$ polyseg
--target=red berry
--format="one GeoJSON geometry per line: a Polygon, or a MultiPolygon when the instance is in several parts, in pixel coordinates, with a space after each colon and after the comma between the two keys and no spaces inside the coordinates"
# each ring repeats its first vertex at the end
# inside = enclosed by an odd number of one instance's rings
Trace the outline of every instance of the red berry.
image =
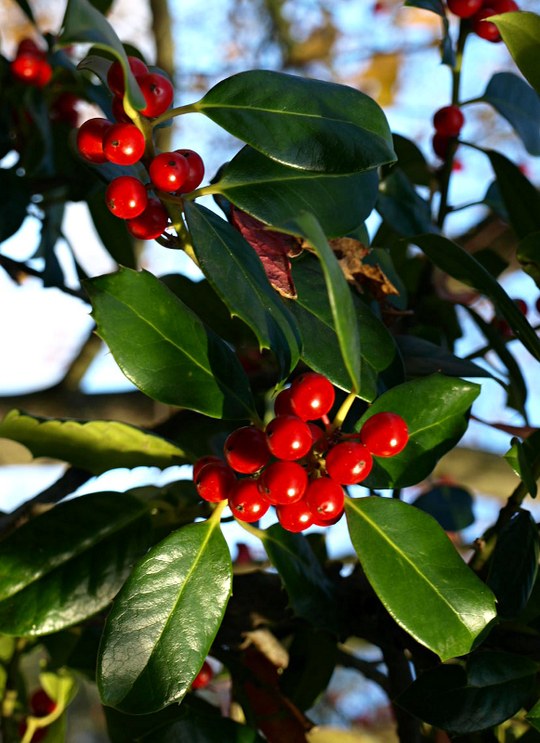
{"type": "Polygon", "coordinates": [[[494,43],[500,42],[502,38],[495,24],[489,21],[483,20],[486,18],[496,14],[495,10],[491,7],[484,7],[471,18],[472,29],[479,37],[494,43]]]}
{"type": "Polygon", "coordinates": [[[311,422],[307,422],[311,432],[313,444],[315,444],[325,438],[325,432],[316,424],[311,422]]]}
{"type": "Polygon", "coordinates": [[[145,186],[140,180],[132,176],[120,176],[110,182],[106,190],[105,197],[107,206],[112,213],[116,216],[123,219],[132,219],[140,215],[146,209],[148,202],[148,198],[145,186]]]}
{"type": "Polygon", "coordinates": [[[119,165],[132,165],[138,162],[144,154],[146,143],[143,133],[132,123],[118,123],[111,126],[105,135],[103,141],[103,150],[106,157],[109,161],[119,165]]]}
{"type": "Polygon", "coordinates": [[[212,455],[205,455],[196,461],[193,466],[193,471],[192,476],[194,481],[196,481],[199,473],[204,465],[212,463],[223,464],[223,460],[216,456],[212,455]]]}
{"type": "Polygon", "coordinates": [[[19,43],[17,49],[16,56],[20,56],[21,54],[29,52],[30,53],[43,54],[43,52],[38,45],[33,39],[29,38],[23,38],[19,43]]]}
{"type": "Polygon", "coordinates": [[[202,467],[199,471],[195,480],[195,486],[201,498],[209,502],[219,502],[227,499],[232,488],[236,483],[236,478],[234,473],[224,462],[210,462],[202,467]]]}
{"type": "Polygon", "coordinates": [[[266,428],[266,435],[268,447],[273,455],[282,460],[296,460],[301,458],[309,452],[313,443],[313,438],[308,424],[300,418],[296,416],[288,415],[290,416],[279,416],[270,421],[266,428]]]}
{"type": "Polygon", "coordinates": [[[51,105],[51,119],[64,122],[68,124],[72,127],[76,127],[78,122],[78,113],[76,109],[76,105],[80,99],[75,94],[67,92],[62,92],[51,105]]]}
{"type": "Polygon", "coordinates": [[[229,494],[228,501],[229,508],[235,517],[241,521],[251,523],[258,520],[264,516],[270,507],[270,503],[265,497],[259,488],[257,480],[247,478],[236,482],[229,494]]]}
{"type": "Polygon", "coordinates": [[[10,68],[13,76],[21,82],[38,87],[44,87],[50,80],[52,76],[52,68],[46,59],[43,53],[29,52],[24,52],[16,57],[10,64],[10,68]]]}
{"type": "Polygon", "coordinates": [[[432,140],[432,146],[435,153],[441,160],[445,160],[448,156],[450,151],[450,146],[453,140],[454,139],[445,136],[438,133],[434,133],[432,140]]]}
{"type": "Polygon", "coordinates": [[[188,175],[180,188],[178,189],[179,193],[189,193],[199,186],[203,179],[205,170],[203,161],[198,153],[190,149],[181,149],[174,151],[186,159],[188,166],[188,175]]]}
{"type": "Polygon", "coordinates": [[[189,173],[189,168],[187,159],[176,152],[166,152],[158,155],[151,161],[149,168],[149,173],[153,184],[159,189],[166,192],[171,192],[178,191],[185,181],[189,173]]]}
{"type": "Polygon", "coordinates": [[[193,681],[191,685],[191,689],[201,689],[207,687],[213,678],[214,672],[210,664],[205,660],[199,672],[193,681]]]}
{"type": "Polygon", "coordinates": [[[335,517],[343,513],[345,498],[345,494],[342,487],[334,480],[328,477],[321,477],[310,482],[305,495],[305,499],[309,507],[319,523],[331,522],[335,517]]]}
{"type": "Polygon", "coordinates": [[[372,456],[367,447],[360,443],[352,442],[343,442],[336,445],[329,450],[326,457],[326,469],[329,476],[337,482],[343,485],[348,485],[357,484],[364,480],[370,473],[372,466],[372,456]]]}
{"type": "Polygon", "coordinates": [[[383,457],[388,457],[393,456],[401,452],[405,447],[409,439],[409,434],[407,424],[401,416],[395,413],[389,412],[382,412],[374,415],[367,420],[363,425],[360,432],[360,437],[362,442],[373,455],[383,457]]]}
{"type": "Polygon", "coordinates": [[[524,316],[527,316],[528,312],[528,306],[526,301],[520,298],[514,298],[513,301],[524,316]]]}
{"type": "Polygon", "coordinates": [[[483,0],[447,0],[448,9],[455,15],[461,18],[469,18],[482,8],[483,0]]]}
{"type": "Polygon", "coordinates": [[[464,117],[460,108],[455,105],[450,105],[440,109],[434,114],[433,121],[434,127],[437,133],[446,137],[457,137],[462,129],[464,122],[464,117]]]}
{"type": "Polygon", "coordinates": [[[126,225],[128,232],[135,238],[141,240],[151,240],[156,239],[162,235],[168,224],[168,212],[159,200],[155,198],[149,198],[147,208],[137,217],[127,220],[126,225]]]}
{"type": "Polygon", "coordinates": [[[165,77],[158,73],[148,73],[137,77],[137,81],[139,85],[147,105],[140,113],[145,116],[151,118],[156,117],[165,112],[172,103],[174,95],[174,89],[170,81],[165,77]]]}
{"type": "Polygon", "coordinates": [[[37,689],[31,696],[29,702],[31,711],[34,716],[41,717],[47,716],[49,714],[57,707],[56,702],[50,698],[44,689],[37,689]]]}
{"type": "Polygon", "coordinates": [[[510,12],[515,12],[519,10],[518,4],[513,0],[491,0],[485,4],[489,5],[493,9],[495,14],[502,14],[510,12]]]}
{"type": "Polygon", "coordinates": [[[323,527],[328,527],[333,525],[339,522],[339,520],[343,517],[344,513],[344,509],[343,509],[331,519],[324,519],[316,513],[313,513],[313,525],[323,527]]]}
{"type": "Polygon", "coordinates": [[[112,113],[115,120],[119,123],[131,123],[131,119],[127,114],[123,106],[123,98],[120,96],[114,96],[112,102],[112,113]]]}
{"type": "Polygon", "coordinates": [[[112,126],[111,122],[103,118],[92,118],[83,123],[79,128],[77,134],[77,148],[80,155],[85,159],[94,163],[104,163],[108,161],[103,150],[103,140],[105,135],[112,126]]]}
{"type": "Polygon", "coordinates": [[[279,522],[284,529],[291,532],[298,533],[309,527],[313,524],[313,515],[310,508],[304,498],[294,503],[286,505],[277,505],[276,510],[279,522]]]}
{"type": "Polygon", "coordinates": [[[270,503],[274,505],[281,505],[293,503],[301,499],[304,494],[308,484],[308,478],[306,470],[296,462],[284,461],[278,461],[269,465],[264,471],[259,479],[259,486],[262,492],[270,503]]]}
{"type": "MultiPolygon", "coordinates": [[[[124,71],[120,62],[115,60],[109,69],[107,76],[107,83],[111,91],[117,96],[123,96],[125,89],[124,71]]],[[[128,63],[132,73],[136,76],[144,75],[148,72],[148,68],[144,62],[138,58],[133,56],[128,56],[128,63]]]]}
{"type": "Polygon", "coordinates": [[[235,430],[227,437],[224,447],[224,454],[229,465],[237,472],[244,474],[253,474],[259,471],[269,460],[270,456],[264,432],[252,426],[246,426],[235,430]]]}
{"type": "Polygon", "coordinates": [[[291,386],[291,405],[296,415],[305,420],[314,420],[328,413],[333,405],[335,397],[334,387],[328,379],[321,374],[313,372],[308,372],[295,379],[291,386]]]}
{"type": "Polygon", "coordinates": [[[294,411],[293,411],[290,398],[291,394],[290,388],[285,388],[277,395],[274,401],[274,411],[276,416],[289,415],[295,415],[294,411]]]}
{"type": "Polygon", "coordinates": [[[535,302],[535,308],[538,314],[539,313],[540,315],[540,295],[535,302]]]}

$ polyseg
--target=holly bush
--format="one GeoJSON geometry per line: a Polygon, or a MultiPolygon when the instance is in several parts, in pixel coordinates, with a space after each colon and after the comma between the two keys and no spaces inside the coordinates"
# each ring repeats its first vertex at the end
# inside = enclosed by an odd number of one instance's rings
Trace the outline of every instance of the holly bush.
{"type": "MultiPolygon", "coordinates": [[[[492,526],[476,540],[472,554],[461,554],[448,535],[473,523],[472,495],[459,483],[424,486],[440,458],[456,447],[468,428],[472,403],[482,393],[481,379],[495,378],[507,393],[507,404],[526,420],[527,386],[509,343],[528,349],[531,365],[540,359],[540,342],[523,309],[506,292],[499,279],[507,264],[489,245],[473,253],[446,236],[447,219],[459,208],[448,201],[456,149],[474,146],[490,162],[495,180],[479,199],[515,233],[513,260],[539,284],[540,195],[524,173],[505,155],[459,138],[468,112],[459,90],[468,36],[505,42],[520,71],[494,74],[480,99],[508,121],[530,155],[540,155],[539,17],[507,2],[408,1],[441,16],[442,58],[453,74],[450,101],[434,115],[433,147],[441,163],[432,167],[414,142],[391,132],[384,113],[372,99],[352,87],[265,70],[244,71],[218,82],[197,101],[171,108],[175,91],[167,76],[124,47],[104,16],[89,0],[69,0],[59,35],[21,43],[13,59],[0,58],[1,241],[17,234],[30,208],[43,221],[39,247],[44,285],[64,287],[63,269],[55,251],[67,202],[84,202],[118,270],[91,278],[74,259],[97,332],[126,376],[145,396],[170,406],[170,415],[152,431],[112,420],[47,419],[14,409],[0,423],[0,436],[69,465],[58,484],[4,519],[0,552],[0,677],[3,741],[64,741],[67,711],[83,675],[98,687],[110,741],[325,741],[309,713],[338,666],[349,666],[379,684],[391,700],[399,740],[534,741],[540,728],[537,676],[540,623],[538,526],[523,500],[537,495],[540,432],[527,424],[514,430],[505,459],[519,480],[492,526]],[[203,159],[193,150],[159,153],[159,133],[186,112],[206,117],[243,143],[237,154],[203,184],[203,159]],[[125,492],[95,492],[68,498],[87,479],[119,467],[195,465],[193,479],[125,492]],[[139,268],[134,238],[154,238],[165,249],[185,252],[205,275],[199,282],[178,274],[159,277],[139,268]],[[260,542],[265,560],[244,554],[233,562],[221,525],[234,520],[260,542]],[[328,559],[324,535],[343,517],[357,558],[352,564],[328,559]],[[459,303],[486,342],[470,359],[456,356],[455,343],[461,334],[459,303]],[[77,100],[94,103],[103,114],[75,129],[77,100]],[[42,664],[39,691],[30,689],[26,663],[38,650],[42,664]],[[359,640],[381,651],[374,665],[355,651],[359,640]],[[441,275],[466,286],[452,297],[441,289],[441,275]],[[364,223],[375,212],[379,227],[371,236],[364,223]],[[421,485],[421,495],[411,502],[409,487],[421,485]],[[500,367],[477,362],[489,354],[500,367]]],[[[18,1],[32,21],[31,7],[18,1]]]]}

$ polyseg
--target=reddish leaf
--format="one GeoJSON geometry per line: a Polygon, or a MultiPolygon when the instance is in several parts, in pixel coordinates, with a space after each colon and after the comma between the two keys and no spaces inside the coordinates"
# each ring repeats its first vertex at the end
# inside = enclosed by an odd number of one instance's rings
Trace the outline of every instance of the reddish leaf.
{"type": "Polygon", "coordinates": [[[260,258],[269,281],[275,290],[286,298],[293,299],[297,296],[291,273],[290,257],[298,255],[301,249],[298,239],[270,229],[262,222],[230,204],[229,221],[243,236],[252,247],[260,258]]]}

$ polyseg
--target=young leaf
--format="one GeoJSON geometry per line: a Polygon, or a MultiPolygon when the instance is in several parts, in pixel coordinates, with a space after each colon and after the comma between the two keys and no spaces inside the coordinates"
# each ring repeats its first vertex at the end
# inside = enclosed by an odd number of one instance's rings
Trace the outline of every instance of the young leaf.
{"type": "Polygon", "coordinates": [[[296,615],[305,619],[313,626],[339,634],[339,619],[333,587],[312,550],[305,536],[285,531],[278,523],[263,532],[261,536],[265,550],[270,560],[278,572],[285,585],[291,605],[296,615]]]}
{"type": "Polygon", "coordinates": [[[98,686],[103,704],[134,714],[150,713],[182,700],[202,665],[219,628],[231,593],[232,567],[228,548],[217,521],[211,519],[204,522],[194,523],[176,531],[150,550],[137,565],[116,599],[105,626],[98,667],[98,686]]]}
{"type": "Polygon", "coordinates": [[[347,86],[271,71],[253,70],[236,74],[218,83],[199,101],[193,105],[193,109],[202,113],[235,136],[278,162],[306,170],[330,173],[351,173],[374,168],[395,160],[391,135],[384,113],[372,99],[359,91],[347,86]]]}
{"type": "Polygon", "coordinates": [[[234,354],[226,344],[203,325],[199,318],[153,275],[146,271],[138,272],[122,267],[117,273],[104,275],[84,283],[91,300],[99,334],[108,345],[115,359],[126,376],[148,396],[165,403],[188,408],[216,418],[246,419],[255,416],[252,398],[247,378],[234,354]]]}
{"type": "Polygon", "coordinates": [[[334,325],[344,363],[350,378],[352,389],[357,392],[361,389],[361,356],[359,327],[351,292],[340,266],[323,233],[315,217],[311,214],[303,212],[286,225],[284,230],[303,237],[312,245],[318,256],[322,267],[334,325]]]}
{"type": "Polygon", "coordinates": [[[540,552],[540,543],[537,526],[529,511],[522,509],[514,515],[499,533],[494,551],[489,564],[487,583],[497,598],[499,616],[507,619],[517,617],[527,604],[538,572],[538,560],[540,552]]]}
{"type": "Polygon", "coordinates": [[[378,179],[376,170],[345,175],[329,175],[285,166],[265,156],[250,147],[245,147],[221,170],[219,180],[204,189],[203,193],[221,194],[241,209],[270,225],[277,225],[292,219],[301,211],[306,209],[315,214],[325,234],[331,237],[345,235],[351,232],[366,220],[375,205],[378,189],[378,179]]]}
{"type": "Polygon", "coordinates": [[[360,430],[364,422],[375,413],[389,411],[400,414],[406,422],[409,432],[409,440],[403,452],[390,458],[374,457],[373,469],[363,484],[371,488],[405,487],[419,482],[430,474],[441,457],[455,446],[467,428],[469,409],[481,390],[479,385],[456,378],[436,374],[431,376],[416,379],[397,386],[381,395],[356,424],[356,429],[360,430]]]}
{"type": "Polygon", "coordinates": [[[33,519],[15,531],[0,544],[0,632],[12,635],[28,635],[37,636],[57,631],[81,621],[103,609],[117,593],[131,569],[133,562],[148,547],[150,528],[147,506],[129,495],[118,493],[95,493],[68,501],[33,519]]]}
{"type": "MultiPolygon", "coordinates": [[[[439,235],[422,235],[414,237],[413,242],[421,248],[434,264],[454,278],[474,288],[492,300],[496,308],[507,321],[523,344],[536,359],[540,361],[540,343],[534,330],[514,302],[507,294],[500,284],[496,281],[486,269],[467,252],[455,243],[439,235]]],[[[540,201],[538,213],[540,219],[540,201]]]]}
{"type": "Polygon", "coordinates": [[[497,651],[484,651],[470,656],[466,671],[461,665],[444,665],[425,671],[397,699],[398,704],[412,714],[426,722],[454,734],[463,735],[493,727],[510,718],[526,704],[533,688],[536,674],[536,664],[528,658],[497,651]]]}
{"type": "Polygon", "coordinates": [[[28,448],[34,457],[48,457],[62,460],[97,475],[110,469],[122,467],[154,466],[164,468],[188,461],[182,449],[160,437],[146,432],[128,424],[112,421],[88,421],[48,419],[31,416],[12,409],[0,423],[0,437],[19,442],[28,448]]]}
{"type": "Polygon", "coordinates": [[[489,82],[481,99],[495,108],[512,126],[522,141],[528,152],[532,155],[540,155],[540,99],[538,94],[520,77],[510,72],[502,72],[494,75],[489,82]]]}
{"type": "Polygon", "coordinates": [[[538,51],[540,44],[540,15],[520,10],[519,12],[510,12],[491,17],[490,21],[496,25],[516,64],[524,76],[540,95],[540,69],[538,63],[538,51]]]}
{"type": "Polygon", "coordinates": [[[269,283],[259,258],[239,232],[214,213],[202,206],[186,204],[186,217],[193,240],[193,246],[201,268],[213,288],[230,310],[231,314],[240,317],[254,332],[263,348],[272,349],[279,361],[284,377],[296,366],[300,353],[300,338],[294,319],[269,283]]]}
{"type": "Polygon", "coordinates": [[[102,14],[87,0],[68,0],[61,33],[58,42],[63,46],[79,43],[89,43],[110,53],[120,62],[126,76],[126,94],[131,105],[138,110],[145,108],[146,102],[129,66],[124,48],[115,31],[102,14]]]}
{"type": "Polygon", "coordinates": [[[370,583],[395,621],[418,641],[436,653],[444,660],[470,652],[476,638],[496,616],[495,597],[465,563],[439,525],[429,515],[399,500],[376,497],[346,500],[346,511],[352,543],[370,583]]]}

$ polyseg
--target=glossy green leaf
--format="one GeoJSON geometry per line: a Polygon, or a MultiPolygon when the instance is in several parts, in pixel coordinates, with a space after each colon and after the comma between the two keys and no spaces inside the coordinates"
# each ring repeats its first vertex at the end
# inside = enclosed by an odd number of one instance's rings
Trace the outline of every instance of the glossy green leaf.
{"type": "Polygon", "coordinates": [[[98,669],[98,686],[103,704],[134,714],[141,714],[156,711],[183,698],[202,665],[219,628],[231,593],[232,567],[228,547],[216,521],[211,519],[181,528],[152,548],[136,566],[117,598],[109,615],[104,632],[98,669]]]}
{"type": "Polygon", "coordinates": [[[58,42],[63,46],[79,43],[89,43],[112,54],[121,63],[126,79],[126,94],[131,105],[136,109],[140,110],[146,107],[145,100],[127,62],[127,55],[121,42],[113,28],[101,13],[87,0],[68,0],[61,33],[58,42]]]}
{"type": "Polygon", "coordinates": [[[511,225],[517,236],[521,239],[534,232],[540,231],[540,195],[535,187],[513,162],[500,153],[491,150],[486,153],[489,158],[496,177],[498,187],[511,225]]]}
{"type": "Polygon", "coordinates": [[[413,505],[432,516],[445,531],[455,532],[461,530],[474,523],[475,517],[473,511],[473,499],[469,491],[463,488],[447,485],[441,485],[422,494],[414,500],[413,505]]]}
{"type": "Polygon", "coordinates": [[[497,598],[498,614],[505,618],[514,618],[524,609],[528,602],[538,571],[538,561],[540,553],[540,543],[537,526],[529,511],[521,508],[503,528],[498,535],[494,551],[490,559],[487,583],[497,598]]]}
{"type": "Polygon", "coordinates": [[[300,355],[300,338],[294,319],[270,284],[260,260],[255,252],[238,231],[213,212],[202,206],[186,204],[186,215],[195,253],[201,269],[218,295],[228,307],[231,314],[239,317],[253,330],[262,348],[269,348],[275,353],[285,377],[295,368],[300,355]]]}
{"type": "Polygon", "coordinates": [[[15,169],[8,169],[0,168],[0,193],[2,193],[2,197],[0,201],[0,242],[2,242],[18,231],[26,216],[27,209],[30,199],[30,193],[26,181],[15,173],[15,169]]]}
{"type": "Polygon", "coordinates": [[[496,616],[495,597],[465,563],[437,522],[427,514],[397,499],[368,497],[346,501],[346,511],[352,543],[370,583],[386,608],[399,625],[421,643],[436,653],[444,660],[469,652],[478,636],[496,616]]]}
{"type": "Polygon", "coordinates": [[[108,345],[112,354],[126,377],[148,396],[165,403],[187,408],[218,418],[244,419],[253,417],[253,402],[247,379],[235,355],[225,343],[205,327],[195,313],[174,296],[158,279],[148,272],[138,272],[122,267],[119,272],[98,277],[84,283],[91,300],[99,335],[108,345]]]}
{"type": "Polygon", "coordinates": [[[347,86],[266,70],[253,70],[236,74],[216,84],[193,108],[207,116],[232,134],[271,158],[287,165],[312,171],[332,173],[351,173],[373,168],[395,160],[391,135],[384,113],[372,99],[359,91],[347,86]]]}
{"type": "Polygon", "coordinates": [[[435,232],[436,228],[431,222],[431,211],[428,202],[417,193],[412,183],[401,168],[396,167],[382,183],[377,204],[377,210],[386,222],[400,235],[409,236],[425,232],[435,232]]]}
{"type": "Polygon", "coordinates": [[[509,451],[505,454],[505,458],[516,474],[523,482],[530,494],[535,497],[537,493],[537,480],[540,476],[540,431],[536,431],[521,442],[516,439],[512,441],[512,445],[509,451]]]}
{"type": "Polygon", "coordinates": [[[361,388],[361,345],[358,321],[351,292],[338,261],[327,241],[315,217],[306,212],[298,215],[296,219],[288,223],[286,229],[306,239],[313,247],[320,261],[325,282],[333,323],[344,364],[348,372],[352,389],[358,393],[361,388]]]}
{"type": "Polygon", "coordinates": [[[466,669],[459,665],[443,665],[426,671],[407,689],[397,698],[397,703],[413,715],[437,727],[455,734],[463,735],[490,728],[503,722],[514,715],[526,704],[533,689],[536,673],[536,664],[528,658],[497,651],[484,651],[471,656],[466,669]]]}
{"type": "Polygon", "coordinates": [[[278,523],[263,532],[261,538],[267,555],[283,581],[292,607],[296,615],[306,620],[314,626],[337,634],[339,630],[339,613],[336,604],[337,599],[331,582],[327,577],[304,535],[289,532],[283,529],[278,523]]]}
{"type": "Polygon", "coordinates": [[[376,170],[344,175],[330,175],[287,167],[249,147],[244,147],[222,170],[218,181],[204,189],[202,193],[220,194],[244,211],[270,225],[279,225],[295,217],[301,210],[307,210],[314,214],[326,235],[333,237],[349,234],[367,219],[375,205],[378,189],[378,179],[376,170]]]}
{"type": "Polygon", "coordinates": [[[530,12],[520,11],[506,13],[491,17],[490,21],[494,22],[498,29],[516,64],[524,76],[540,95],[540,69],[538,63],[538,50],[540,46],[540,15],[530,12]]]}
{"type": "Polygon", "coordinates": [[[399,335],[395,337],[395,341],[402,355],[406,373],[410,377],[423,376],[439,372],[449,376],[473,377],[491,377],[492,373],[470,361],[459,358],[447,350],[422,338],[408,335],[399,335]]]}
{"type": "MultiPolygon", "coordinates": [[[[413,242],[419,246],[434,264],[454,278],[474,288],[492,300],[499,313],[505,318],[523,344],[536,359],[540,360],[540,343],[534,330],[514,302],[502,287],[478,261],[466,251],[455,243],[439,235],[423,235],[414,237],[413,242]]],[[[540,201],[538,216],[540,218],[540,201]]]]}
{"type": "Polygon", "coordinates": [[[106,250],[116,263],[129,268],[137,268],[137,263],[134,240],[127,231],[124,223],[112,214],[105,204],[104,190],[100,190],[92,195],[87,201],[88,206],[94,226],[106,250]]]}
{"type": "Polygon", "coordinates": [[[540,287],[540,231],[536,231],[528,235],[521,240],[518,245],[516,256],[524,271],[530,275],[538,287],[540,287]]]}
{"type": "Polygon", "coordinates": [[[34,457],[46,457],[62,460],[97,475],[111,469],[120,467],[131,468],[139,466],[155,466],[163,469],[172,465],[185,463],[187,459],[182,449],[162,438],[127,424],[113,421],[88,421],[49,419],[31,416],[16,410],[11,410],[0,423],[0,437],[17,441],[27,447],[34,457]]]}
{"type": "Polygon", "coordinates": [[[430,168],[420,148],[411,140],[399,134],[393,133],[393,140],[399,166],[411,182],[419,185],[430,186],[433,176],[430,168]]]}
{"type": "Polygon", "coordinates": [[[312,627],[302,625],[294,635],[292,642],[288,648],[289,662],[280,678],[280,688],[284,695],[294,703],[300,710],[308,710],[314,705],[318,698],[327,688],[338,660],[338,649],[336,637],[329,632],[312,627]]]}
{"type": "Polygon", "coordinates": [[[510,72],[502,72],[494,75],[489,82],[481,99],[497,110],[511,125],[519,136],[528,152],[532,155],[540,155],[540,97],[521,77],[510,72]]]}
{"type": "Polygon", "coordinates": [[[150,523],[146,505],[128,495],[110,492],[91,494],[65,502],[23,525],[0,543],[0,632],[13,635],[38,635],[56,632],[91,616],[105,607],[117,593],[131,569],[133,562],[147,547],[150,535],[150,523]]]}
{"type": "MultiPolygon", "coordinates": [[[[292,262],[292,273],[298,295],[297,299],[287,303],[296,317],[303,339],[303,358],[311,368],[329,377],[333,383],[345,390],[349,390],[350,378],[340,352],[324,277],[320,263],[314,256],[306,255],[292,262]]],[[[361,368],[361,385],[358,394],[361,399],[372,401],[377,394],[377,373],[395,370],[394,383],[399,383],[403,378],[398,351],[393,339],[388,330],[359,297],[353,295],[353,300],[360,330],[362,363],[361,368]]]]}
{"type": "Polygon", "coordinates": [[[372,488],[384,488],[405,487],[418,483],[430,474],[441,457],[455,446],[467,428],[469,409],[481,390],[479,385],[456,378],[436,374],[431,376],[416,379],[397,386],[380,396],[356,424],[357,431],[368,418],[378,412],[391,411],[402,416],[408,425],[409,440],[404,450],[399,454],[389,458],[374,457],[373,467],[369,476],[362,484],[372,488]]]}

